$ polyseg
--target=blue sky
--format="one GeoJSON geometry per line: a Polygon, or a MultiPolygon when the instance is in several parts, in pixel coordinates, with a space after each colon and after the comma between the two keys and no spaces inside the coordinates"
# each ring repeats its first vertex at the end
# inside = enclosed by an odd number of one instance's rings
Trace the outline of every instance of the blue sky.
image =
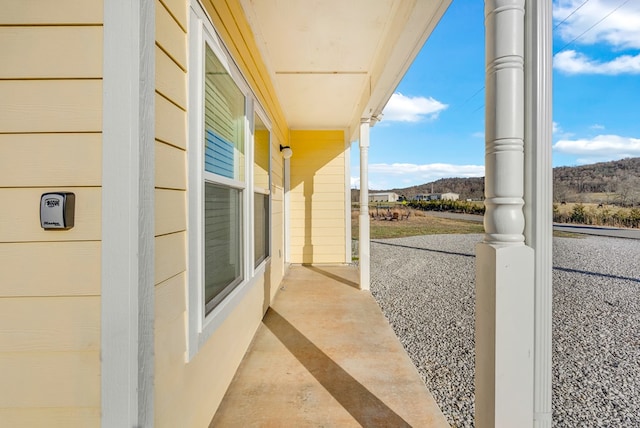
{"type": "MultiPolygon", "coordinates": [[[[401,82],[385,109],[383,120],[371,129],[371,145],[369,153],[369,188],[374,189],[402,188],[448,177],[484,176],[484,2],[477,0],[453,0],[451,5],[401,82]]],[[[570,166],[640,156],[640,0],[555,0],[554,9],[553,141],[553,166],[570,166]]],[[[351,160],[352,187],[359,187],[359,148],[353,144],[351,160]]]]}

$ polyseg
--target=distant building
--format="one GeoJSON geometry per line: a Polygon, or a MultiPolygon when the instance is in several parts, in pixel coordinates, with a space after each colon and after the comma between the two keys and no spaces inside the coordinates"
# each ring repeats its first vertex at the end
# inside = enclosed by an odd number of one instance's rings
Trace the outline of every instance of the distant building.
{"type": "Polygon", "coordinates": [[[399,195],[393,192],[384,192],[382,193],[375,193],[369,194],[369,202],[394,202],[398,201],[398,199],[399,195]]]}
{"type": "Polygon", "coordinates": [[[459,200],[459,194],[455,193],[432,193],[430,194],[418,194],[413,200],[420,201],[424,201],[445,200],[459,200]]]}

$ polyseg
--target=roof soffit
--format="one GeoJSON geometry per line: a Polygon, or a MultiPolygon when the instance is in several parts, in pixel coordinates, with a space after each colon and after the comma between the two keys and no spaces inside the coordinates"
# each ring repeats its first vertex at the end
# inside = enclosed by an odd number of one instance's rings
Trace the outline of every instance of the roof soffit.
{"type": "Polygon", "coordinates": [[[295,129],[330,128],[352,128],[362,115],[384,106],[415,56],[448,5],[450,0],[263,0],[240,0],[290,126],[295,129]]]}

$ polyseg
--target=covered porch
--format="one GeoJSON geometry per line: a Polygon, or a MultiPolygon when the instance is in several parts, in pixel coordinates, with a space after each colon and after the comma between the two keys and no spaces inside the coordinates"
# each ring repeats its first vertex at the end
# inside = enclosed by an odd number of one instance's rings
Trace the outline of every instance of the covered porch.
{"type": "MultiPolygon", "coordinates": [[[[357,140],[359,148],[361,192],[359,242],[359,269],[358,273],[315,267],[293,267],[268,313],[213,421],[213,425],[269,424],[310,425],[425,426],[433,402],[416,373],[368,293],[370,278],[368,190],[368,162],[371,128],[380,120],[387,101],[449,5],[448,0],[416,2],[341,2],[340,14],[333,12],[338,4],[317,2],[311,10],[292,0],[278,4],[240,1],[287,124],[286,133],[294,156],[283,163],[283,226],[285,263],[349,263],[349,146],[357,140]],[[325,135],[333,130],[344,136],[344,142],[325,135]],[[318,163],[337,146],[342,152],[318,163]],[[390,352],[392,341],[400,357],[390,352]],[[405,361],[396,367],[390,361],[405,361]],[[326,420],[331,415],[345,419],[326,420]],[[364,418],[381,418],[379,423],[364,418]]],[[[551,426],[551,409],[551,22],[551,3],[520,0],[486,0],[485,5],[486,46],[485,115],[485,235],[476,248],[476,391],[475,414],[476,426],[551,426]]]]}
{"type": "Polygon", "coordinates": [[[279,293],[264,319],[210,426],[383,426],[401,427],[406,426],[448,427],[447,422],[372,296],[358,290],[358,269],[350,266],[321,266],[297,265],[290,268],[282,283],[279,293]]]}

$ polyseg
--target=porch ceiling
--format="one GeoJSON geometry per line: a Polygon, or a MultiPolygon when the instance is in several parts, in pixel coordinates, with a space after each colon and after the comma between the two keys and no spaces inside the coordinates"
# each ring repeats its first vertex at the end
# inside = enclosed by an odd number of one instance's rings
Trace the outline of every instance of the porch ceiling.
{"type": "Polygon", "coordinates": [[[293,129],[348,129],[354,134],[361,117],[378,116],[402,77],[452,0],[240,0],[244,9],[280,101],[288,124],[293,129]]]}

